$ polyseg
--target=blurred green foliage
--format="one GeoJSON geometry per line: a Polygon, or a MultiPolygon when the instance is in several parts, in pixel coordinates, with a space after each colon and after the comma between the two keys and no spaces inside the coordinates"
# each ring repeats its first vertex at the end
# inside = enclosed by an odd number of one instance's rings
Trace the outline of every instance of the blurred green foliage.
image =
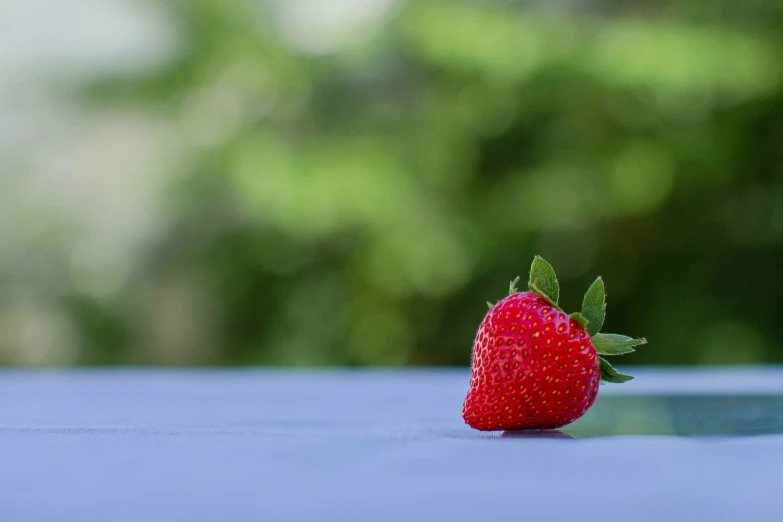
{"type": "Polygon", "coordinates": [[[502,298],[510,280],[526,273],[534,253],[549,259],[561,278],[563,307],[576,311],[588,284],[600,273],[608,286],[607,330],[647,337],[651,343],[623,363],[708,364],[783,361],[783,345],[775,329],[783,285],[783,51],[783,3],[723,3],[721,10],[695,1],[558,3],[444,1],[377,2],[377,15],[334,35],[316,23],[323,12],[296,13],[281,18],[278,5],[236,0],[170,2],[168,15],[181,29],[186,46],[177,61],[139,76],[106,78],[83,94],[95,108],[130,107],[157,114],[177,130],[179,151],[164,198],[166,217],[156,242],[133,262],[129,281],[112,297],[95,297],[73,289],[63,299],[81,341],[77,364],[467,365],[475,330],[490,302],[502,298]],[[160,333],[139,327],[138,310],[160,333]]]}

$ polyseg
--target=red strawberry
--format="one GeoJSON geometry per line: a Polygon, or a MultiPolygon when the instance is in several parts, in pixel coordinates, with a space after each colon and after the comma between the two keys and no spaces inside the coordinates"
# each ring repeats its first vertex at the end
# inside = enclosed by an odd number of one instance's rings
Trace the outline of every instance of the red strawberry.
{"type": "Polygon", "coordinates": [[[582,416],[595,402],[600,381],[625,382],[633,378],[619,373],[600,355],[617,355],[633,352],[635,346],[645,344],[646,340],[599,332],[604,320],[605,306],[604,284],[600,277],[591,286],[584,298],[582,312],[568,316],[558,307],[559,287],[553,268],[540,257],[536,257],[531,268],[529,292],[519,293],[515,289],[516,279],[510,286],[510,295],[492,307],[480,325],[474,344],[470,388],[463,407],[463,418],[471,427],[482,430],[554,429],[570,423],[582,416]]]}

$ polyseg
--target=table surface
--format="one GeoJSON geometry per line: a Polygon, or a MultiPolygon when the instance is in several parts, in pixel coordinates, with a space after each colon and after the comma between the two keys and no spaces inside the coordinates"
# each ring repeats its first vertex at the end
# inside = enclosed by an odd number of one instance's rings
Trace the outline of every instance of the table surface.
{"type": "Polygon", "coordinates": [[[317,371],[226,370],[185,371],[143,370],[0,371],[0,521],[289,521],[315,520],[366,521],[471,521],[513,517],[517,520],[588,521],[783,520],[778,493],[783,485],[783,368],[749,368],[717,370],[636,369],[637,379],[627,384],[602,386],[597,403],[584,418],[559,432],[540,434],[480,433],[465,426],[460,414],[469,374],[461,370],[317,371]]]}

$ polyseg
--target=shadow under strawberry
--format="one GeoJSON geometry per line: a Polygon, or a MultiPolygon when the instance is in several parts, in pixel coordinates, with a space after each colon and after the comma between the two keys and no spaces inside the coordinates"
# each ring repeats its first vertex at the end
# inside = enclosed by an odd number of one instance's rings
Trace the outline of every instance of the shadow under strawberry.
{"type": "Polygon", "coordinates": [[[576,440],[576,438],[566,433],[556,430],[523,430],[518,431],[504,431],[499,438],[518,439],[563,439],[576,440]]]}

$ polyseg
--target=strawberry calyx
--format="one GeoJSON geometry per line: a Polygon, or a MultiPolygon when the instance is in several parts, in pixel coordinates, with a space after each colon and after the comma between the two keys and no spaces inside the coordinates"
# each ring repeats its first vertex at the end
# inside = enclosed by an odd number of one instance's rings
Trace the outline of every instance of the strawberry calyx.
{"type": "Polygon", "coordinates": [[[575,312],[571,314],[570,313],[569,317],[575,320],[582,328],[586,328],[589,322],[584,316],[581,312],[575,312]]]}
{"type": "MultiPolygon", "coordinates": [[[[603,356],[613,356],[622,355],[634,352],[636,347],[647,344],[646,338],[634,338],[623,335],[599,332],[604,324],[606,307],[604,283],[600,275],[588,289],[584,297],[581,311],[569,315],[590,335],[599,359],[601,382],[622,383],[632,380],[633,376],[623,374],[617,371],[603,356]]],[[[531,266],[528,286],[530,291],[545,299],[559,311],[563,311],[558,305],[560,290],[556,274],[552,266],[540,256],[536,256],[531,266]]],[[[510,294],[518,292],[517,287],[519,276],[509,286],[510,294]]]]}

